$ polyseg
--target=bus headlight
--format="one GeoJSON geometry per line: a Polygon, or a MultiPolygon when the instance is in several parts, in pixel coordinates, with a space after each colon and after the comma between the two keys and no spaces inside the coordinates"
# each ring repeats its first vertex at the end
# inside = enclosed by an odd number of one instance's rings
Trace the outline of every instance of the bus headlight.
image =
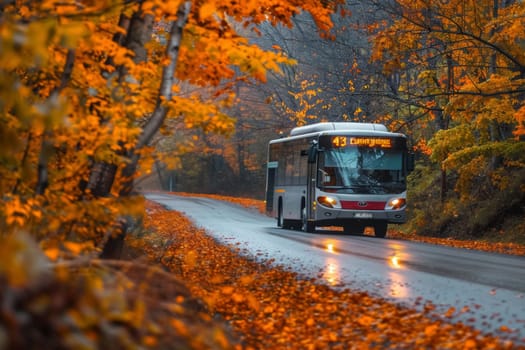
{"type": "Polygon", "coordinates": [[[329,208],[341,208],[341,207],[337,199],[333,197],[327,196],[319,196],[317,199],[318,203],[322,205],[329,208]]]}
{"type": "Polygon", "coordinates": [[[385,207],[385,209],[396,210],[400,209],[406,206],[406,199],[404,198],[391,198],[387,203],[385,207]]]}

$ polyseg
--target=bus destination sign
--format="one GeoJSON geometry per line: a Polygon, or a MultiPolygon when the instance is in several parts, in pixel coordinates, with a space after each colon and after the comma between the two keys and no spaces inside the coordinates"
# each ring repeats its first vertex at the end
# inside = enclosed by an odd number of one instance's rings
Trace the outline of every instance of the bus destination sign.
{"type": "Polygon", "coordinates": [[[354,146],[374,147],[385,148],[392,148],[392,139],[383,137],[366,137],[344,136],[333,136],[331,139],[331,143],[332,147],[336,148],[354,146]]]}

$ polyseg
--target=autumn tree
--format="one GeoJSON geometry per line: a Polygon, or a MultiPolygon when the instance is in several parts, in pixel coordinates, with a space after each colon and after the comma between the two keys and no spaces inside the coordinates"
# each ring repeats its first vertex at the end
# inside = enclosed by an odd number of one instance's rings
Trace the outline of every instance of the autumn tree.
{"type": "MultiPolygon", "coordinates": [[[[311,13],[322,32],[330,28],[330,17],[336,2],[296,1],[253,1],[240,3],[220,1],[37,0],[0,1],[0,191],[0,225],[2,254],[0,260],[2,339],[2,345],[11,348],[23,348],[45,340],[50,346],[63,348],[150,347],[161,346],[159,334],[172,335],[177,319],[152,320],[147,310],[151,295],[140,286],[129,292],[135,285],[119,268],[137,267],[134,262],[99,261],[96,256],[117,257],[119,245],[131,224],[144,213],[142,198],[134,193],[134,180],[139,174],[150,170],[155,161],[170,162],[165,153],[153,153],[159,130],[165,134],[196,130],[189,141],[180,145],[180,150],[191,148],[199,133],[207,138],[216,133],[231,134],[235,121],[221,110],[235,101],[235,83],[250,80],[265,82],[268,71],[278,72],[281,65],[291,62],[279,52],[263,50],[252,44],[236,31],[233,23],[238,23],[247,30],[265,21],[290,24],[290,18],[303,9],[311,13]],[[166,333],[158,326],[167,325],[166,333]]],[[[146,266],[138,274],[142,286],[145,278],[159,272],[146,266]]],[[[221,333],[208,326],[213,334],[197,341],[199,348],[221,333]]],[[[162,287],[162,294],[166,296],[168,277],[161,273],[162,287]]]]}
{"type": "MultiPolygon", "coordinates": [[[[472,217],[466,231],[474,233],[488,225],[504,212],[524,201],[524,190],[521,186],[524,171],[523,142],[518,141],[523,132],[524,87],[525,59],[522,43],[525,7],[522,2],[506,1],[452,1],[442,2],[420,1],[373,2],[377,8],[390,16],[391,20],[378,25],[374,41],[374,60],[382,63],[384,76],[398,76],[399,84],[387,94],[402,112],[403,122],[412,124],[423,149],[431,155],[431,159],[442,171],[441,198],[444,206],[436,214],[447,218],[440,226],[444,227],[460,215],[472,217]],[[454,194],[447,193],[447,181],[455,190],[454,194]]],[[[420,224],[428,225],[423,216],[429,212],[419,216],[420,224]]]]}
{"type": "Polygon", "coordinates": [[[278,72],[281,65],[291,61],[279,52],[262,50],[238,34],[233,23],[239,23],[247,31],[264,22],[292,24],[290,18],[303,9],[311,14],[321,31],[330,30],[330,14],[336,7],[335,1],[321,5],[314,1],[254,2],[240,4],[220,1],[86,1],[20,1],[1,3],[2,55],[0,60],[2,115],[1,141],[2,233],[26,230],[38,238],[46,251],[60,251],[66,242],[75,242],[75,254],[83,250],[98,252],[112,240],[119,226],[142,211],[139,198],[133,196],[133,180],[141,171],[148,170],[159,156],[153,156],[151,144],[158,130],[168,133],[172,131],[163,127],[168,120],[203,133],[231,133],[234,121],[220,110],[234,101],[234,86],[237,81],[254,80],[264,82],[268,71],[278,72]]]}
{"type": "Polygon", "coordinates": [[[182,168],[177,171],[180,176],[179,189],[190,188],[194,191],[211,191],[203,186],[195,187],[192,178],[206,171],[204,159],[225,157],[223,172],[233,171],[237,186],[221,186],[220,191],[239,191],[244,195],[261,198],[264,187],[265,167],[268,140],[278,137],[297,125],[319,121],[377,121],[391,123],[380,118],[385,115],[381,97],[369,91],[378,81],[376,65],[368,64],[371,47],[367,38],[368,31],[367,24],[376,18],[370,4],[349,2],[332,15],[333,26],[329,33],[318,34],[318,27],[310,14],[304,12],[291,18],[292,26],[282,25],[275,26],[266,22],[256,26],[257,32],[240,29],[252,43],[266,50],[276,50],[292,60],[296,64],[283,66],[280,72],[269,72],[265,83],[250,80],[246,80],[236,85],[237,101],[228,110],[228,114],[236,118],[236,132],[227,139],[216,138],[215,153],[207,155],[195,150],[193,156],[186,156],[182,168]],[[204,161],[196,163],[199,158],[204,161]]]}
{"type": "Polygon", "coordinates": [[[296,60],[297,64],[286,70],[285,74],[272,77],[269,84],[260,87],[270,102],[275,114],[279,116],[276,121],[288,120],[285,129],[301,124],[319,121],[380,121],[380,111],[377,107],[377,96],[367,92],[375,81],[374,68],[368,63],[371,47],[368,40],[367,24],[376,19],[370,4],[347,2],[340,12],[333,16],[334,26],[328,37],[320,38],[313,35],[314,23],[307,15],[294,17],[295,24],[292,28],[264,26],[260,30],[265,34],[261,39],[255,38],[253,40],[264,47],[269,47],[276,44],[287,56],[296,60]]]}
{"type": "MultiPolygon", "coordinates": [[[[266,141],[278,135],[276,130],[286,132],[300,120],[307,121],[300,116],[310,109],[312,105],[325,106],[322,115],[329,114],[329,119],[334,119],[338,111],[335,106],[339,102],[334,102],[332,108],[328,108],[328,103],[320,103],[325,98],[332,101],[336,100],[337,88],[329,88],[330,82],[329,76],[335,77],[340,70],[334,69],[329,74],[324,66],[328,57],[341,68],[347,60],[342,53],[343,46],[339,45],[337,50],[329,48],[335,45],[332,37],[335,27],[328,33],[320,33],[314,16],[304,12],[290,18],[290,24],[273,25],[269,22],[263,22],[250,29],[235,23],[235,29],[248,39],[250,44],[269,51],[275,51],[290,59],[295,64],[283,66],[280,71],[269,71],[264,81],[249,79],[237,79],[235,87],[236,102],[227,109],[228,114],[235,117],[237,121],[236,131],[228,140],[213,139],[218,142],[212,147],[204,146],[202,135],[196,140],[190,140],[195,144],[202,144],[201,148],[195,148],[193,156],[184,157],[183,166],[176,172],[181,175],[178,183],[182,189],[189,187],[199,191],[211,191],[204,186],[195,187],[194,175],[205,176],[200,172],[206,172],[210,168],[205,163],[221,157],[227,157],[226,162],[242,185],[234,188],[247,194],[256,193],[264,187],[264,165],[266,153],[266,141]],[[302,85],[314,85],[313,78],[323,81],[322,85],[330,95],[316,96],[312,94],[317,88],[300,90],[302,85]],[[282,96],[287,99],[280,100],[274,96],[282,96]],[[305,79],[310,79],[309,83],[301,84],[305,79]],[[291,45],[305,40],[304,44],[291,45]],[[294,76],[295,72],[299,72],[300,76],[294,76]],[[297,98],[291,97],[293,92],[297,98]],[[297,107],[302,102],[302,108],[297,107]],[[306,67],[308,74],[304,73],[306,67]]],[[[332,16],[334,22],[343,16],[339,13],[332,16]]],[[[222,87],[230,83],[223,79],[222,87]]],[[[214,180],[213,174],[205,174],[214,180]]],[[[223,191],[231,186],[222,186],[223,191]]]]}

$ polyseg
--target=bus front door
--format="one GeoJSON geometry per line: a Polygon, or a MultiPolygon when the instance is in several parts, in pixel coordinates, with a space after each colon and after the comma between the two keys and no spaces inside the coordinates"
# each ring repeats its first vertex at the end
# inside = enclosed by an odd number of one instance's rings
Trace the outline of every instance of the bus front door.
{"type": "Polygon", "coordinates": [[[317,164],[317,148],[315,143],[313,143],[310,148],[308,157],[307,170],[306,198],[305,202],[305,206],[302,213],[302,225],[303,231],[308,232],[315,232],[315,194],[316,186],[317,164]]]}

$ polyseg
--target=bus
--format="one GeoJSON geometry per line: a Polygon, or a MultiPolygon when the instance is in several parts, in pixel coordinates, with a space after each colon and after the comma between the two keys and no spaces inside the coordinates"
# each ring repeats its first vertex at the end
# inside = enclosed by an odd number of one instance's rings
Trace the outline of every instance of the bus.
{"type": "Polygon", "coordinates": [[[277,219],[277,226],[286,229],[296,228],[308,232],[315,232],[318,227],[342,227],[345,233],[362,234],[366,227],[373,227],[375,236],[386,237],[388,224],[400,224],[406,222],[406,177],[413,168],[414,160],[412,154],[408,152],[406,136],[402,134],[389,132],[383,124],[346,122],[324,122],[315,124],[293,128],[288,136],[270,141],[268,147],[266,186],[266,214],[277,219]]]}

